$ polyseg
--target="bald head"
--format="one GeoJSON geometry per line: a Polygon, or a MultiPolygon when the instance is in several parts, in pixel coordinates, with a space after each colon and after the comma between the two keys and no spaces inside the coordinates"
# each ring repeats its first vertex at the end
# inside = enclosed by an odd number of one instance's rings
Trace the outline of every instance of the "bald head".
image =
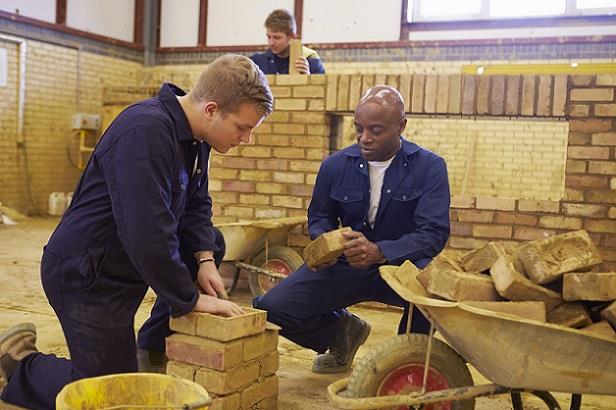
{"type": "Polygon", "coordinates": [[[406,121],[404,109],[404,103],[400,94],[395,88],[385,85],[378,85],[369,89],[360,100],[355,111],[354,121],[358,143],[362,156],[368,161],[386,161],[392,158],[401,146],[401,134],[406,125],[406,121]]]}
{"type": "Polygon", "coordinates": [[[401,95],[398,90],[393,87],[386,85],[376,85],[365,92],[358,103],[358,107],[363,104],[372,103],[380,105],[384,111],[392,117],[401,119],[405,117],[404,102],[401,95]]]}

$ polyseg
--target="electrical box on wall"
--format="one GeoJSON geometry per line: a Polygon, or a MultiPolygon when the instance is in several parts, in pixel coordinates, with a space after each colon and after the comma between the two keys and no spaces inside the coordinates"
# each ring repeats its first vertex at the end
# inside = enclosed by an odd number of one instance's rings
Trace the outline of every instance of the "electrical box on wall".
{"type": "Polygon", "coordinates": [[[77,113],[72,115],[72,129],[77,130],[99,130],[101,123],[101,115],[82,113],[77,113]]]}

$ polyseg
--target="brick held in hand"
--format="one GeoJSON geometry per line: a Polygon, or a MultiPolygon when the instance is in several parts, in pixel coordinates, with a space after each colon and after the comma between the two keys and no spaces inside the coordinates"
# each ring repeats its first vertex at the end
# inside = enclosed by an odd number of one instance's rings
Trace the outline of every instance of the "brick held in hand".
{"type": "Polygon", "coordinates": [[[347,226],[342,228],[324,233],[314,240],[309,243],[304,250],[304,259],[307,265],[311,268],[333,261],[343,254],[345,241],[347,240],[342,236],[343,232],[350,232],[353,230],[347,226]]]}
{"type": "Polygon", "coordinates": [[[579,230],[540,240],[532,241],[520,247],[518,255],[524,266],[529,278],[539,285],[551,282],[561,277],[564,273],[588,269],[602,262],[599,252],[588,234],[585,230],[579,230]]]}

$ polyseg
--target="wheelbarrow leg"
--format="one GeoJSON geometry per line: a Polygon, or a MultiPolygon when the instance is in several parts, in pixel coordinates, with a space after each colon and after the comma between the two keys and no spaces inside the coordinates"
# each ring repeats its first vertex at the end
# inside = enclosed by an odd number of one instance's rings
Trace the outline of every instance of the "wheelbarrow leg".
{"type": "MultiPolygon", "coordinates": [[[[548,410],[561,410],[561,408],[557,401],[551,393],[543,391],[532,390],[526,392],[534,395],[540,399],[548,406],[548,410]]],[[[524,410],[524,409],[521,397],[521,390],[512,390],[510,394],[511,394],[512,405],[514,410],[524,410]]],[[[576,408],[579,410],[579,407],[576,408]]]]}
{"type": "Polygon", "coordinates": [[[227,292],[228,295],[232,294],[236,289],[239,279],[241,269],[237,266],[233,265],[234,269],[234,273],[233,277],[232,282],[227,292]]]}
{"type": "Polygon", "coordinates": [[[582,395],[580,394],[573,394],[572,393],[570,410],[579,410],[581,409],[582,399],[582,395]]]}

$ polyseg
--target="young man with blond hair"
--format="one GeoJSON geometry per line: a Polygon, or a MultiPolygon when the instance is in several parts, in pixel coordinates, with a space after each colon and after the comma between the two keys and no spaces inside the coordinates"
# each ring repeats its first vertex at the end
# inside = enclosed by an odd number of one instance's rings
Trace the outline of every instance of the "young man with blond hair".
{"type": "MultiPolygon", "coordinates": [[[[289,74],[289,68],[290,42],[296,35],[296,23],[294,18],[288,10],[278,9],[269,14],[265,22],[266,31],[269,49],[265,52],[255,54],[250,57],[261,69],[266,74],[289,74]]],[[[302,46],[302,55],[293,63],[300,74],[324,74],[325,70],[317,53],[308,47],[302,46]]]]}
{"type": "Polygon", "coordinates": [[[32,324],[17,325],[0,335],[0,376],[9,381],[1,397],[4,401],[29,408],[54,408],[56,396],[64,385],[81,378],[137,371],[134,317],[149,285],[167,307],[167,313],[174,317],[197,311],[233,316],[243,312],[235,303],[217,298],[217,294],[224,293],[222,280],[214,262],[214,253],[217,249],[211,218],[212,204],[208,191],[208,163],[211,149],[224,153],[236,146],[250,141],[252,132],[272,110],[273,98],[265,76],[252,61],[243,56],[227,55],[217,59],[206,68],[189,94],[169,82],[163,85],[158,96],[132,105],[122,112],[108,128],[97,145],[76,189],[71,207],[67,210],[44,250],[41,265],[41,275],[44,291],[62,326],[72,360],[39,353],[35,348],[36,332],[32,324]],[[194,284],[195,278],[205,294],[198,292],[194,284]]]}

